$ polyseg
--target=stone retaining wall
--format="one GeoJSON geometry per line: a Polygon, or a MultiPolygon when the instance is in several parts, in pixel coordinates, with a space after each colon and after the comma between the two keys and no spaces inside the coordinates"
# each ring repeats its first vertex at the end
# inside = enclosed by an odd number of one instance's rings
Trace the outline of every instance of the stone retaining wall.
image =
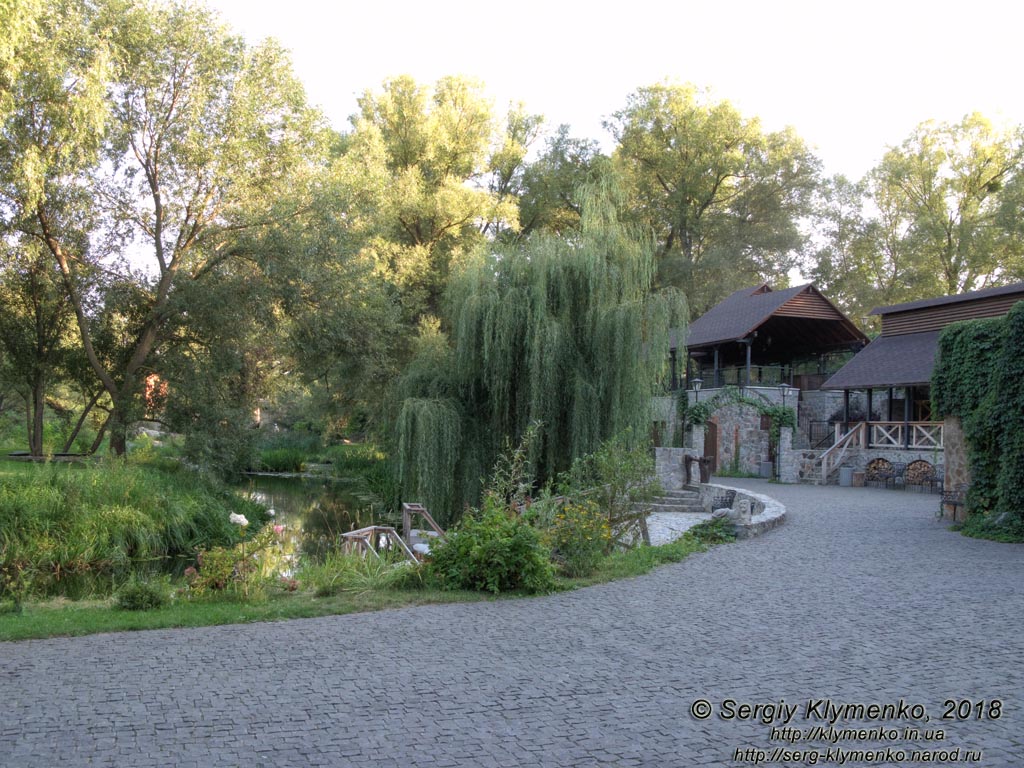
{"type": "MultiPolygon", "coordinates": [[[[683,488],[685,478],[684,459],[685,455],[700,456],[699,452],[692,448],[678,448],[656,447],[655,452],[655,473],[664,490],[678,490],[683,488]]],[[[698,473],[698,468],[695,464],[691,469],[694,474],[698,473]]],[[[694,479],[699,481],[699,475],[694,479]]]]}
{"type": "Polygon", "coordinates": [[[736,492],[732,507],[737,510],[739,501],[745,500],[751,504],[751,518],[749,523],[734,522],[734,529],[738,539],[751,538],[779,526],[785,521],[786,513],[785,507],[772,497],[747,490],[718,484],[709,483],[700,485],[701,499],[707,513],[711,513],[715,497],[729,491],[736,492]]]}

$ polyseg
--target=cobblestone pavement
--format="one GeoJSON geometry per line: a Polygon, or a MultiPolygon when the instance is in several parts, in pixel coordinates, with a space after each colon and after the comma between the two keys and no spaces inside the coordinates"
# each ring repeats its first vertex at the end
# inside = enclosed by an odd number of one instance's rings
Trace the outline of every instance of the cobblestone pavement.
{"type": "Polygon", "coordinates": [[[0,766],[71,766],[658,766],[743,765],[749,749],[767,750],[761,760],[782,764],[776,748],[817,751],[817,765],[839,765],[841,750],[881,750],[879,755],[847,757],[847,764],[911,765],[912,751],[981,750],[983,766],[1024,765],[1024,547],[966,539],[935,520],[936,497],[896,491],[779,486],[747,480],[734,482],[774,496],[788,506],[787,524],[756,539],[720,547],[644,577],[538,599],[439,606],[269,624],[123,634],[0,644],[0,766]],[[910,720],[910,709],[882,722],[869,720],[866,711],[837,723],[837,728],[898,728],[899,739],[826,742],[827,732],[789,744],[759,719],[721,718],[735,709],[725,702],[797,704],[790,728],[828,727],[826,710],[807,703],[821,699],[842,703],[924,705],[929,722],[910,720]],[[945,701],[1003,701],[999,719],[941,721],[945,701]],[[703,722],[689,713],[698,698],[712,703],[713,715],[703,722]],[[918,729],[918,739],[904,736],[906,726],[918,729]],[[945,740],[923,738],[942,729],[945,740]]]}

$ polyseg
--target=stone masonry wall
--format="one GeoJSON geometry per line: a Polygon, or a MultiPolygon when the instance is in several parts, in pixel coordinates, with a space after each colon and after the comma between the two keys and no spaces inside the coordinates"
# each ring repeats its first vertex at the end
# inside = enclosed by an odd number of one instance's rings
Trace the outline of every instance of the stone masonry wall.
{"type": "MultiPolygon", "coordinates": [[[[689,448],[679,448],[655,447],[655,473],[664,490],[678,490],[682,488],[685,480],[685,472],[683,460],[686,455],[698,456],[699,452],[689,448]]],[[[699,469],[695,464],[691,471],[698,476],[692,479],[699,482],[699,469]]]]}
{"type": "Polygon", "coordinates": [[[760,428],[761,417],[756,408],[742,403],[732,403],[716,410],[711,420],[718,423],[718,472],[731,470],[735,467],[744,473],[759,474],[760,461],[768,459],[769,433],[760,428]],[[735,463],[737,447],[739,451],[738,463],[735,463]]]}
{"type": "MultiPolygon", "coordinates": [[[[843,393],[839,391],[819,390],[821,391],[804,391],[800,405],[799,416],[802,424],[808,423],[812,421],[827,421],[833,418],[841,418],[843,403],[843,393]]],[[[872,420],[884,420],[887,415],[887,405],[888,395],[886,391],[876,391],[873,396],[872,405],[872,420]]],[[[863,414],[866,410],[867,402],[866,393],[852,390],[850,398],[850,408],[851,414],[863,414]]],[[[902,411],[898,416],[902,418],[902,411]]]]}
{"type": "Polygon", "coordinates": [[[810,449],[793,449],[793,429],[784,426],[780,431],[779,481],[786,483],[815,483],[820,475],[820,466],[818,462],[823,451],[810,449]]]}

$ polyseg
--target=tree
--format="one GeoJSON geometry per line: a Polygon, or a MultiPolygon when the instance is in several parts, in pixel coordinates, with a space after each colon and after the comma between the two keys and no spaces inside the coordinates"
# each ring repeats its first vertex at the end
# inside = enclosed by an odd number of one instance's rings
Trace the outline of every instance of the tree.
{"type": "Polygon", "coordinates": [[[816,223],[816,248],[803,265],[806,274],[846,313],[864,323],[871,323],[867,313],[876,306],[898,303],[922,296],[918,272],[904,240],[903,223],[879,210],[872,216],[866,212],[867,182],[854,183],[840,175],[822,183],[814,216],[816,223]]]}
{"type": "Polygon", "coordinates": [[[604,175],[611,172],[606,159],[600,152],[596,141],[570,137],[568,125],[561,125],[554,134],[546,139],[544,150],[537,159],[524,168],[518,194],[520,231],[514,236],[523,239],[535,232],[542,231],[557,234],[566,234],[579,230],[582,211],[577,195],[578,190],[599,181],[604,175]]]}
{"type": "Polygon", "coordinates": [[[514,109],[505,132],[497,129],[490,102],[484,97],[481,83],[456,77],[441,78],[430,91],[406,75],[386,82],[381,93],[366,92],[359,100],[360,112],[353,117],[353,131],[343,139],[342,172],[362,191],[348,211],[364,234],[364,248],[377,264],[378,271],[400,288],[407,321],[414,327],[423,314],[437,314],[452,265],[469,254],[490,233],[516,227],[516,202],[509,192],[539,119],[514,109]]]}
{"type": "Polygon", "coordinates": [[[913,265],[913,279],[923,295],[954,294],[985,287],[1003,280],[1008,272],[1020,273],[1024,250],[1021,237],[1006,228],[1000,216],[1002,191],[1018,175],[1024,155],[1024,135],[1020,130],[1013,132],[998,131],[982,115],[974,113],[956,124],[925,122],[900,146],[889,150],[869,176],[870,193],[882,221],[891,221],[899,230],[898,243],[909,252],[913,265]]]}
{"type": "Polygon", "coordinates": [[[5,354],[8,376],[25,400],[27,413],[28,452],[33,456],[43,456],[43,432],[47,390],[66,352],[66,335],[71,317],[59,275],[49,255],[43,252],[38,243],[29,241],[6,249],[0,271],[0,344],[5,354]]]}
{"type": "Polygon", "coordinates": [[[541,483],[569,467],[573,459],[590,452],[608,438],[630,431],[636,436],[648,433],[651,396],[665,365],[669,327],[685,322],[685,307],[679,294],[651,294],[655,266],[653,244],[632,228],[620,223],[613,192],[604,188],[585,197],[581,232],[564,238],[541,234],[498,250],[481,250],[454,274],[448,296],[451,344],[436,326],[423,329],[418,354],[400,382],[394,398],[397,414],[394,442],[398,476],[405,498],[421,500],[446,517],[479,494],[479,479],[486,474],[505,442],[518,445],[532,424],[542,425],[532,461],[541,483]]]}
{"type": "Polygon", "coordinates": [[[872,307],[973,290],[1024,278],[1024,229],[1021,225],[1024,147],[1021,131],[998,131],[977,113],[956,124],[922,123],[901,146],[888,150],[880,163],[857,185],[839,177],[823,186],[818,212],[820,246],[806,266],[816,282],[846,310],[861,317],[872,307]]]}
{"type": "Polygon", "coordinates": [[[87,358],[111,400],[110,443],[115,454],[124,453],[128,426],[138,412],[143,381],[158,350],[166,343],[173,295],[186,283],[216,282],[222,268],[235,260],[256,258],[257,233],[276,221],[297,213],[280,202],[294,200],[309,158],[320,158],[317,116],[306,107],[302,89],[292,76],[285,54],[272,42],[250,49],[220,26],[209,11],[181,3],[153,5],[137,0],[111,0],[96,5],[66,1],[38,12],[29,41],[20,48],[27,62],[9,84],[16,108],[5,116],[0,164],[0,195],[7,224],[44,244],[60,268],[87,358]],[[135,286],[142,311],[123,314],[127,352],[113,367],[96,350],[95,308],[90,304],[99,284],[112,278],[135,286]]]}
{"type": "Polygon", "coordinates": [[[691,309],[699,315],[731,291],[744,285],[770,279],[783,283],[805,239],[798,222],[810,211],[811,195],[817,185],[820,163],[791,129],[766,134],[757,119],[746,119],[726,101],[714,103],[692,85],[661,84],[638,89],[605,125],[617,142],[613,157],[623,177],[637,221],[654,229],[658,245],[658,285],[686,289],[691,309]]]}
{"type": "Polygon", "coordinates": [[[374,269],[374,261],[360,247],[358,232],[354,234],[351,215],[339,216],[338,211],[353,212],[363,191],[351,185],[351,180],[334,173],[328,175],[304,215],[275,235],[276,243],[267,246],[290,256],[275,272],[275,289],[279,294],[284,315],[282,327],[285,338],[279,352],[289,362],[287,379],[308,391],[311,406],[326,434],[337,436],[353,429],[361,431],[375,426],[382,392],[398,373],[399,358],[407,348],[399,294],[389,280],[374,269]]]}

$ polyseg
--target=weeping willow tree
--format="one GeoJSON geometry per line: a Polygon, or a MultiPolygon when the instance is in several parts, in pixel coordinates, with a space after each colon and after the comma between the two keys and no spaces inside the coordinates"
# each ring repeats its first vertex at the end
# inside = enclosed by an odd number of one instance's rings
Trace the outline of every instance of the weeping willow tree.
{"type": "Polygon", "coordinates": [[[503,249],[479,253],[452,274],[446,298],[448,339],[434,326],[421,335],[421,348],[396,390],[399,404],[394,447],[403,499],[422,501],[448,520],[463,503],[476,503],[481,478],[488,472],[503,444],[518,444],[532,422],[542,425],[530,459],[539,482],[567,469],[575,458],[592,452],[604,441],[621,434],[646,435],[649,431],[651,397],[666,371],[669,327],[680,327],[687,313],[680,293],[650,293],[656,267],[653,240],[619,222],[614,191],[605,187],[584,193],[582,229],[568,238],[540,235],[503,249]]]}

